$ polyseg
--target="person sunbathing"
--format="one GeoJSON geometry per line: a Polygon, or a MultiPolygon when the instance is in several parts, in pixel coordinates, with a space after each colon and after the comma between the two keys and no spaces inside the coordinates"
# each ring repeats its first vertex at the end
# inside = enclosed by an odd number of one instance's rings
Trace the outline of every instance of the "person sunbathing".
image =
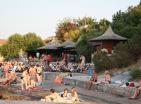
{"type": "Polygon", "coordinates": [[[111,77],[109,71],[105,71],[104,76],[104,81],[100,82],[106,84],[110,84],[111,82],[111,77]]]}
{"type": "Polygon", "coordinates": [[[57,92],[56,93],[55,89],[50,89],[50,94],[51,95],[45,96],[45,102],[52,102],[56,101],[61,98],[57,92]]]}
{"type": "Polygon", "coordinates": [[[138,98],[139,94],[140,96],[141,88],[141,81],[140,79],[139,84],[136,88],[134,93],[133,96],[129,97],[129,99],[134,99],[138,98]]]}
{"type": "Polygon", "coordinates": [[[93,73],[89,81],[86,81],[86,89],[91,89],[93,83],[97,82],[97,75],[95,71],[93,69],[93,73]]]}
{"type": "Polygon", "coordinates": [[[65,87],[63,94],[62,92],[61,97],[66,98],[68,98],[70,95],[70,93],[68,93],[68,89],[66,88],[65,87]]]}
{"type": "Polygon", "coordinates": [[[79,102],[78,93],[77,95],[77,91],[74,86],[71,90],[71,100],[73,103],[78,102],[79,102]]]}

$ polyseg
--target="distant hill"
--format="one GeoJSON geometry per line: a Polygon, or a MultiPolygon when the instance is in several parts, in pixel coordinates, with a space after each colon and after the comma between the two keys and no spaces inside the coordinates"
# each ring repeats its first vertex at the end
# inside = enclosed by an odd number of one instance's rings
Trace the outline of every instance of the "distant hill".
{"type": "Polygon", "coordinates": [[[6,43],[8,41],[5,39],[0,39],[0,46],[6,43]]]}

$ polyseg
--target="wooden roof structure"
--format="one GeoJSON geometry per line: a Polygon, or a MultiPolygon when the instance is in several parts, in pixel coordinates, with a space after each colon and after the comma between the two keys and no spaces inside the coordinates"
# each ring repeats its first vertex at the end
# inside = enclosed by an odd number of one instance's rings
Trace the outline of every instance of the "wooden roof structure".
{"type": "Polygon", "coordinates": [[[38,48],[38,50],[55,50],[62,45],[58,42],[51,42],[46,45],[38,48]]]}
{"type": "Polygon", "coordinates": [[[110,25],[109,27],[104,34],[100,36],[89,40],[90,42],[95,41],[108,40],[116,40],[119,41],[117,40],[122,41],[127,41],[127,38],[125,38],[113,32],[112,28],[111,27],[110,25]]]}
{"type": "Polygon", "coordinates": [[[60,48],[75,48],[75,43],[73,41],[69,40],[66,41],[62,44],[58,47],[60,48]]]}

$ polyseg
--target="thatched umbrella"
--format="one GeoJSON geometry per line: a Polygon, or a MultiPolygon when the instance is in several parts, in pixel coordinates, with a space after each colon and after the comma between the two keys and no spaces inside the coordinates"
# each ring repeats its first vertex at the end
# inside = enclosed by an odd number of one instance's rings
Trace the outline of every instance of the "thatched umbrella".
{"type": "Polygon", "coordinates": [[[38,48],[38,50],[57,50],[59,48],[56,48],[61,46],[62,45],[58,42],[51,42],[46,45],[38,48]]]}
{"type": "Polygon", "coordinates": [[[41,47],[40,47],[37,49],[40,53],[41,54],[45,53],[57,55],[61,54],[61,50],[56,47],[59,47],[61,44],[58,42],[51,42],[46,45],[41,47]]]}
{"type": "Polygon", "coordinates": [[[70,49],[75,48],[75,43],[73,41],[69,40],[67,40],[67,41],[60,45],[58,48],[70,49]]]}

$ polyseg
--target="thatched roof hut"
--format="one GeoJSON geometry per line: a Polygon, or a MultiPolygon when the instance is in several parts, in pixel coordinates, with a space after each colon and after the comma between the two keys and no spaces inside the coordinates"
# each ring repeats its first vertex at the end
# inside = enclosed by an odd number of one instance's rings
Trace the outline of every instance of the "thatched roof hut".
{"type": "Polygon", "coordinates": [[[38,50],[53,50],[58,49],[56,48],[61,46],[62,45],[58,42],[51,42],[46,45],[38,48],[38,50]]]}
{"type": "Polygon", "coordinates": [[[128,39],[126,38],[125,38],[119,35],[114,33],[110,25],[106,32],[102,35],[98,37],[88,40],[91,41],[95,41],[108,40],[113,40],[126,41],[128,39]]]}
{"type": "Polygon", "coordinates": [[[126,42],[127,40],[127,38],[121,36],[113,32],[112,28],[111,27],[110,25],[109,27],[104,34],[100,36],[89,40],[90,45],[92,45],[95,51],[98,51],[102,49],[107,49],[109,53],[111,53],[113,49],[113,47],[119,43],[120,42],[126,42]]]}

